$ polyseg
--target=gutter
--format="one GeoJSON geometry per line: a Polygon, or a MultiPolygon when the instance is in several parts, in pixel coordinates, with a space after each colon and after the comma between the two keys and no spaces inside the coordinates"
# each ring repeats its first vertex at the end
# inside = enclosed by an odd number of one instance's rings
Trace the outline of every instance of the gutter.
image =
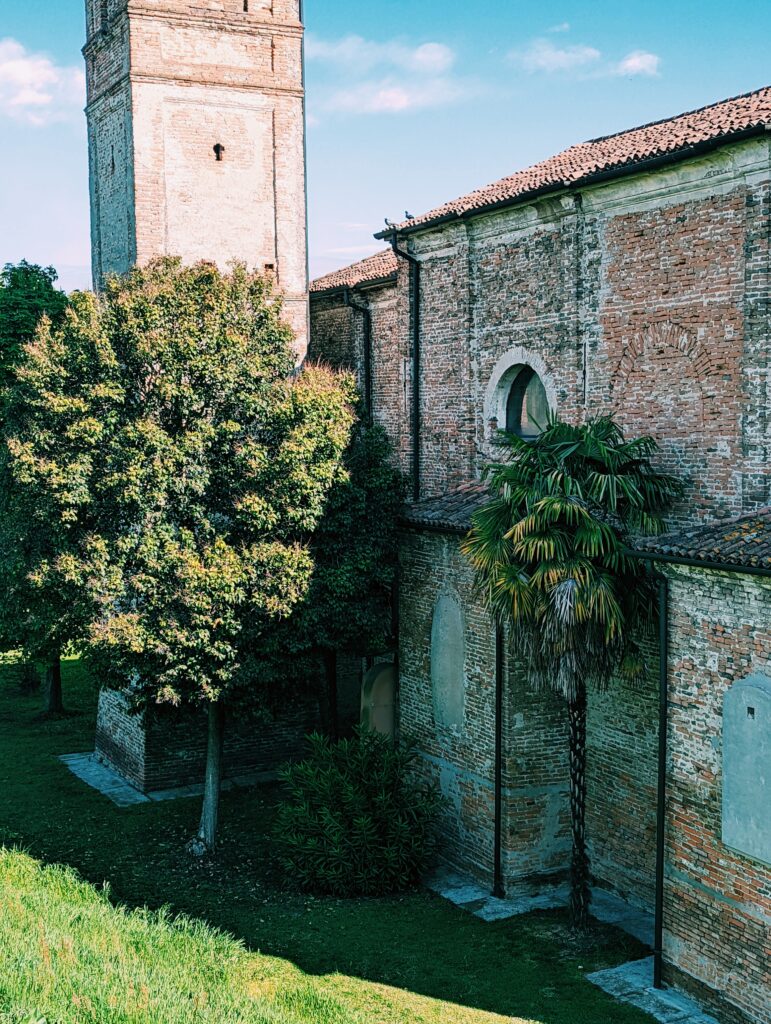
{"type": "Polygon", "coordinates": [[[666,846],[666,793],[668,745],[668,675],[669,623],[669,595],[668,580],[661,574],[658,581],[659,655],[659,694],[657,812],[655,883],[654,936],[654,988],[662,990],[663,956],[664,894],[666,846]]]}
{"type": "MultiPolygon", "coordinates": [[[[658,577],[659,690],[658,743],[657,816],[655,882],[654,943],[654,989],[664,988],[663,977],[664,893],[666,857],[666,814],[668,739],[668,702],[669,606],[669,588],[667,578],[659,572],[658,577]]],[[[771,569],[759,566],[744,566],[713,560],[650,552],[630,551],[632,556],[643,561],[681,565],[737,574],[771,578],[771,569]]]]}
{"type": "Polygon", "coordinates": [[[344,305],[362,315],[364,330],[363,353],[363,393],[366,420],[368,424],[372,424],[372,316],[369,306],[355,302],[351,296],[351,289],[345,288],[342,295],[344,305]]]}
{"type": "Polygon", "coordinates": [[[421,468],[421,389],[420,385],[421,361],[421,326],[420,322],[421,278],[420,274],[421,268],[420,261],[412,254],[399,248],[397,230],[392,230],[387,236],[395,255],[407,261],[410,267],[411,286],[410,291],[410,308],[412,327],[412,438],[412,499],[415,503],[420,500],[421,468]]]}
{"type": "MultiPolygon", "coordinates": [[[[712,152],[726,145],[763,135],[770,130],[771,126],[763,123],[664,154],[594,172],[572,182],[552,182],[509,197],[463,211],[452,211],[419,223],[408,223],[398,228],[399,235],[407,235],[438,227],[451,222],[467,220],[499,210],[530,203],[535,199],[558,193],[569,193],[592,185],[658,169],[712,152]]],[[[393,236],[393,228],[376,234],[374,238],[386,240],[393,236]]]]}
{"type": "Polygon", "coordinates": [[[494,864],[492,897],[504,899],[505,895],[502,876],[502,822],[503,818],[502,797],[503,753],[503,699],[505,668],[505,654],[504,631],[501,623],[496,623],[495,634],[495,757],[494,780],[494,864]]]}

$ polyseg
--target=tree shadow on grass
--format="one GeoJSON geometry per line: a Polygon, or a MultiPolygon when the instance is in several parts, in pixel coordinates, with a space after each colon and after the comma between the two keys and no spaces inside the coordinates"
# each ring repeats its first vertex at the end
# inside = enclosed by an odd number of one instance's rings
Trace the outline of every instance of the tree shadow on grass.
{"type": "Polygon", "coordinates": [[[53,721],[33,718],[36,695],[26,696],[4,685],[0,669],[0,703],[9,715],[0,721],[0,840],[25,846],[35,857],[72,864],[91,883],[108,882],[113,900],[132,906],[166,907],[202,919],[241,938],[250,949],[297,966],[372,1024],[437,1021],[448,1024],[486,1024],[491,1014],[553,1024],[641,1024],[651,1019],[637,1010],[615,1003],[584,979],[586,972],[646,954],[643,946],[612,928],[598,927],[593,945],[573,941],[561,913],[545,913],[488,924],[424,891],[378,900],[312,899],[281,887],[271,864],[269,830],[278,795],[276,787],[234,790],[223,796],[220,843],[215,860],[199,863],[185,854],[184,845],[197,824],[200,803],[195,798],[120,809],[72,775],[57,758],[62,754],[85,750],[94,743],[95,689],[75,663],[65,664],[65,692],[74,715],[53,721]]]}

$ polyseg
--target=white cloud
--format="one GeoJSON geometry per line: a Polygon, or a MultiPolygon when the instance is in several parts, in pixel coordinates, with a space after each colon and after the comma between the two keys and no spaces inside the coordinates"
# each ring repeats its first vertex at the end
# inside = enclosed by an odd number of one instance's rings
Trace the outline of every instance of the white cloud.
{"type": "Polygon", "coordinates": [[[360,73],[368,73],[379,67],[388,66],[419,74],[434,75],[447,73],[455,63],[455,52],[449,47],[439,42],[429,42],[413,48],[396,41],[381,43],[368,40],[356,35],[350,35],[335,41],[324,41],[309,33],[306,42],[306,55],[308,60],[331,63],[337,68],[360,73]]]}
{"type": "Polygon", "coordinates": [[[448,45],[435,41],[411,46],[402,41],[376,42],[357,35],[349,35],[336,40],[324,40],[311,35],[307,39],[306,52],[308,60],[325,65],[326,81],[317,91],[317,109],[328,112],[352,114],[398,114],[449,105],[480,93],[479,83],[458,77],[453,71],[457,55],[448,45]]]}
{"type": "MultiPolygon", "coordinates": [[[[641,76],[653,77],[659,74],[660,58],[655,54],[642,50],[632,51],[621,60],[613,63],[603,59],[603,55],[599,49],[586,45],[556,46],[550,39],[538,38],[531,41],[527,47],[509,52],[509,60],[517,64],[530,74],[537,73],[553,74],[571,72],[582,72],[584,77],[641,76]]],[[[552,31],[561,30],[561,26],[556,26],[552,31]]]]}
{"type": "Polygon", "coordinates": [[[571,26],[569,22],[565,21],[560,23],[553,26],[547,30],[550,33],[562,33],[570,31],[571,26]]]}
{"type": "Polygon", "coordinates": [[[545,72],[550,73],[569,71],[596,63],[601,57],[601,52],[594,47],[583,45],[574,45],[563,47],[556,46],[550,40],[538,38],[532,41],[525,50],[510,52],[510,59],[518,63],[529,73],[545,72]]]}
{"type": "Polygon", "coordinates": [[[353,113],[377,113],[396,114],[443,106],[471,97],[478,89],[472,84],[449,78],[442,77],[408,82],[392,79],[360,83],[354,87],[341,89],[331,94],[324,106],[331,111],[353,113]]]}
{"type": "Polygon", "coordinates": [[[617,64],[613,73],[618,75],[655,77],[659,75],[660,57],[654,54],[640,49],[630,53],[617,64]]]}
{"type": "Polygon", "coordinates": [[[79,67],[57,65],[46,55],[29,51],[14,38],[0,39],[0,115],[40,126],[56,121],[68,120],[81,110],[85,99],[85,75],[79,67]]]}

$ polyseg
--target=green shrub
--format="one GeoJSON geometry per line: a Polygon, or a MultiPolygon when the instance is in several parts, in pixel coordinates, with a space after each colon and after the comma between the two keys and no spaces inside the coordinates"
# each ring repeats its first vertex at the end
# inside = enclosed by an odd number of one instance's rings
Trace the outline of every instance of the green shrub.
{"type": "Polygon", "coordinates": [[[303,762],[285,767],[279,775],[288,791],[273,828],[279,864],[288,882],[306,891],[341,896],[382,895],[404,890],[418,883],[435,850],[435,824],[440,798],[436,790],[414,782],[410,769],[417,755],[410,745],[397,748],[388,738],[358,729],[353,738],[336,743],[320,735],[310,736],[310,754],[303,762]]]}

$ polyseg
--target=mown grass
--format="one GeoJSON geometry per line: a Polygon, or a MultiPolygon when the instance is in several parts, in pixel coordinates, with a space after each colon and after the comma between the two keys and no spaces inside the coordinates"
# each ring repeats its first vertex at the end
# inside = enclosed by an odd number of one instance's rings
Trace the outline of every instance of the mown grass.
{"type": "Polygon", "coordinates": [[[60,1022],[112,1024],[190,1024],[306,1024],[356,1021],[332,998],[299,976],[285,979],[280,989],[269,983],[280,968],[268,958],[252,956],[237,940],[193,919],[144,910],[129,911],[114,907],[103,893],[81,880],[70,868],[46,866],[17,851],[0,849],[0,1010],[7,1020],[60,1022]]]}
{"type": "MultiPolygon", "coordinates": [[[[0,968],[0,1022],[29,1024],[48,1013],[48,1024],[177,1021],[310,1021],[320,1024],[493,1024],[529,1021],[552,1024],[650,1024],[649,1016],[616,1003],[585,980],[586,972],[645,954],[641,946],[614,929],[599,929],[591,942],[575,943],[561,914],[542,914],[487,924],[425,892],[378,900],[311,899],[281,888],[272,871],[268,834],[278,795],[274,787],[232,791],[224,795],[217,860],[199,865],[185,856],[184,844],[196,825],[200,805],[196,799],[119,808],[75,778],[57,756],[93,748],[95,688],[78,662],[67,662],[64,675],[65,700],[72,715],[58,719],[39,718],[40,694],[22,694],[11,670],[0,667],[0,843],[20,846],[44,862],[70,864],[90,883],[109,883],[111,901],[130,907],[169,908],[164,918],[123,913],[108,925],[109,905],[94,895],[92,926],[101,919],[107,931],[102,940],[75,929],[84,910],[64,912],[48,925],[48,910],[28,896],[28,915],[53,931],[23,928],[18,918],[1,956],[13,955],[17,976],[46,978],[32,968],[46,948],[56,966],[50,996],[71,1001],[70,1016],[42,1001],[21,1003],[10,992],[7,970],[0,968]],[[84,989],[90,976],[97,981],[100,964],[114,970],[114,986],[148,1003],[131,1011],[111,1006],[107,988],[99,993],[101,1016],[90,1016],[85,996],[96,1006],[97,995],[84,989]],[[143,941],[129,939],[111,956],[124,921],[148,930],[143,941]],[[155,927],[164,931],[164,957],[154,957],[155,927]],[[204,923],[238,938],[244,947],[204,930],[204,923]],[[175,1009],[153,1014],[153,1001],[166,998],[175,1009]],[[82,972],[66,959],[82,949],[82,972]],[[177,913],[195,919],[196,923],[170,924],[177,913]],[[223,949],[215,965],[203,950],[223,949]]],[[[38,876],[65,886],[76,886],[73,876],[55,873],[38,876]]]]}

